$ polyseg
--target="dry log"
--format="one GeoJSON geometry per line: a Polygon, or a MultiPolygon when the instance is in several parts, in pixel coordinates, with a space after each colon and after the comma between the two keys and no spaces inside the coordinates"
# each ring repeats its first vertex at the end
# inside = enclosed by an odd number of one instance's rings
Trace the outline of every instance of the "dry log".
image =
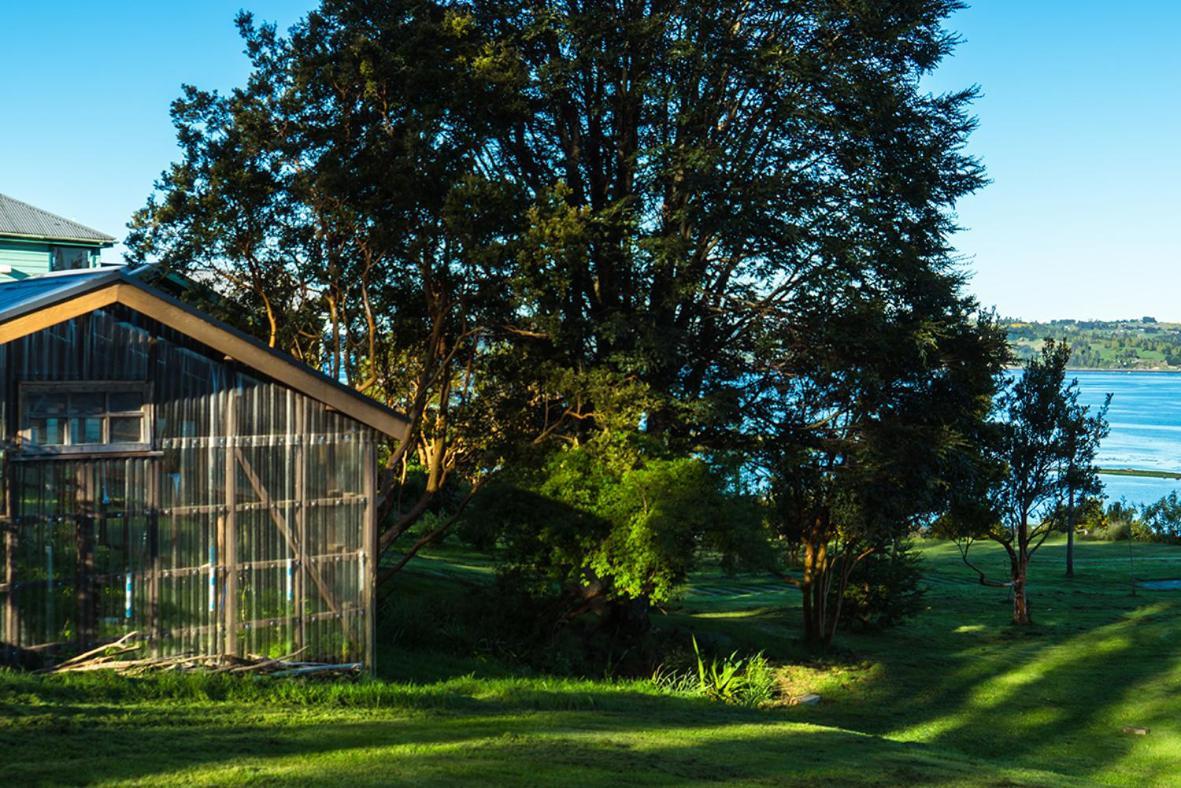
{"type": "Polygon", "coordinates": [[[114,641],[66,660],[48,671],[57,672],[65,668],[91,660],[96,657],[100,659],[114,656],[136,650],[140,647],[140,644],[127,645],[127,641],[138,636],[139,632],[133,631],[114,641]]]}

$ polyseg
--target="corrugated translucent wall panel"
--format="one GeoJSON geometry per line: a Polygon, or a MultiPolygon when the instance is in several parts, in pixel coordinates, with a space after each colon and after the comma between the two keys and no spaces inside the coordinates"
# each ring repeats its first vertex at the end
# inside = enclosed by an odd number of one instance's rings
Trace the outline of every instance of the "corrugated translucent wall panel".
{"type": "Polygon", "coordinates": [[[12,510],[2,549],[6,575],[0,575],[0,642],[60,656],[138,630],[157,654],[297,655],[304,660],[360,662],[368,655],[371,608],[366,532],[371,519],[373,431],[282,385],[252,377],[225,359],[172,330],[119,308],[78,319],[0,348],[0,364],[6,387],[0,418],[10,436],[19,432],[20,383],[114,381],[147,383],[151,445],[126,452],[48,457],[7,441],[4,464],[12,510]]]}
{"type": "Polygon", "coordinates": [[[147,631],[152,615],[149,590],[153,551],[150,521],[151,462],[143,459],[89,461],[13,462],[11,475],[18,514],[15,559],[19,581],[19,643],[29,645],[102,642],[134,630],[147,631]]]}

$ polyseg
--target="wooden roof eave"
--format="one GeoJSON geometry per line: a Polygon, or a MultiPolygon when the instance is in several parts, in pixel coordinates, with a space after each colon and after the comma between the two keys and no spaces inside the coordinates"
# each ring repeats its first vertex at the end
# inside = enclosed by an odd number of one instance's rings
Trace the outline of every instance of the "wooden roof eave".
{"type": "Polygon", "coordinates": [[[221,353],[364,424],[399,440],[405,440],[410,424],[405,417],[231,327],[226,325],[123,274],[108,278],[104,277],[92,287],[84,287],[64,293],[52,301],[21,312],[0,323],[0,345],[117,303],[166,325],[221,353]]]}

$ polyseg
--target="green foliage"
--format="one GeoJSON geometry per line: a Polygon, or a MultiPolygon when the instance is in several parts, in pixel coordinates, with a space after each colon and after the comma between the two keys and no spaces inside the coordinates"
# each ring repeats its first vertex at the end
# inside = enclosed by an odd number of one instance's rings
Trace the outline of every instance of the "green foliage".
{"type": "Polygon", "coordinates": [[[559,449],[548,456],[535,471],[504,475],[474,501],[462,531],[474,543],[497,548],[504,578],[512,578],[535,597],[557,596],[567,599],[566,615],[576,615],[615,601],[667,602],[673,599],[691,569],[707,550],[734,565],[762,547],[758,502],[737,488],[734,480],[698,458],[639,459],[637,446],[643,440],[606,435],[588,444],[559,449]]]}
{"type": "MultiPolygon", "coordinates": [[[[465,492],[504,472],[498,492],[515,488],[548,502],[517,503],[518,514],[544,509],[586,529],[585,535],[550,517],[516,516],[493,540],[523,552],[513,571],[569,589],[601,584],[619,598],[667,600],[703,548],[731,558],[749,547],[746,504],[718,494],[720,466],[784,436],[760,421],[763,408],[786,410],[791,432],[817,416],[796,385],[839,389],[821,408],[854,408],[861,417],[851,430],[873,429],[900,407],[913,414],[947,401],[957,410],[993,365],[949,247],[956,201],[984,184],[983,168],[965,152],[974,90],[937,94],[915,88],[955,46],[941,24],[959,5],[955,0],[917,0],[884,10],[874,3],[707,4],[678,0],[660,6],[494,0],[325,0],[285,34],[242,13],[238,21],[252,68],[245,86],[224,94],[188,86],[172,108],[182,153],[133,222],[129,256],[213,282],[228,314],[275,344],[409,414],[411,442],[389,449],[382,546],[390,546],[430,511],[445,530],[465,492]],[[591,466],[554,448],[597,451],[591,466]],[[697,508],[689,504],[692,484],[706,493],[697,508]]],[[[884,425],[876,445],[937,445],[944,412],[921,427],[884,425]]],[[[881,493],[913,459],[895,455],[874,482],[881,493]]],[[[924,504],[881,514],[900,528],[931,505],[924,489],[924,504]]]]}
{"type": "Polygon", "coordinates": [[[868,629],[881,629],[898,625],[917,614],[924,606],[925,588],[922,584],[921,556],[908,539],[887,545],[868,556],[853,569],[844,594],[844,603],[841,609],[843,625],[868,629]]]}
{"type": "Polygon", "coordinates": [[[743,672],[745,661],[737,656],[737,651],[723,658],[714,657],[707,663],[700,651],[695,635],[692,640],[696,661],[696,667],[700,691],[706,696],[714,700],[736,704],[743,695],[745,687],[745,679],[743,672]]]}
{"type": "Polygon", "coordinates": [[[975,539],[989,538],[1003,547],[1009,559],[1007,587],[1012,589],[1014,624],[1031,624],[1027,593],[1029,563],[1048,537],[1063,525],[1062,508],[1103,492],[1095,460],[1100,442],[1109,432],[1106,416],[1112,395],[1095,412],[1079,402],[1078,381],[1066,379],[1071,350],[1067,345],[1047,339],[1039,355],[1027,361],[1020,375],[1007,382],[996,400],[996,412],[985,449],[998,473],[989,475],[989,509],[980,509],[976,518],[950,519],[947,524],[960,542],[963,560],[979,574],[982,584],[999,584],[969,560],[969,552],[975,539]]]}
{"type": "MultiPolygon", "coordinates": [[[[905,539],[918,528],[952,508],[983,507],[981,441],[1004,354],[1003,340],[988,316],[976,316],[946,281],[928,280],[922,319],[899,322],[882,301],[845,298],[813,317],[815,346],[805,354],[789,354],[782,367],[799,371],[790,381],[769,382],[769,401],[759,403],[768,438],[759,444],[758,462],[769,480],[773,525],[800,571],[804,595],[805,638],[821,646],[829,645],[844,614],[845,590],[862,563],[905,539]]],[[[891,605],[908,597],[915,589],[902,583],[891,605]]],[[[860,602],[887,601],[865,593],[860,602]]],[[[898,565],[900,582],[909,575],[898,565]]]]}
{"type": "Polygon", "coordinates": [[[1154,502],[1138,507],[1129,503],[1124,499],[1112,502],[1104,509],[1100,507],[1088,507],[1085,519],[1080,519],[1080,525],[1090,530],[1090,538],[1105,541],[1123,541],[1130,540],[1174,544],[1181,543],[1181,497],[1175,491],[1154,502]]]}
{"type": "Polygon", "coordinates": [[[1086,369],[1181,369],[1181,324],[1158,322],[1141,318],[1134,320],[1099,321],[1058,320],[1047,323],[1016,321],[1006,321],[1006,327],[1009,340],[1018,359],[1025,361],[1037,355],[1047,338],[1069,345],[1072,351],[1072,365],[1086,369]]]}
{"type": "Polygon", "coordinates": [[[1102,497],[1095,495],[1075,500],[1072,510],[1067,502],[1059,502],[1047,516],[1055,531],[1065,533],[1072,518],[1077,531],[1084,532],[1097,532],[1105,530],[1110,523],[1108,510],[1104,508],[1102,497]]]}
{"type": "Polygon", "coordinates": [[[1154,502],[1143,507],[1140,517],[1140,523],[1148,540],[1155,541],[1173,543],[1181,542],[1181,497],[1174,491],[1154,502]]]}

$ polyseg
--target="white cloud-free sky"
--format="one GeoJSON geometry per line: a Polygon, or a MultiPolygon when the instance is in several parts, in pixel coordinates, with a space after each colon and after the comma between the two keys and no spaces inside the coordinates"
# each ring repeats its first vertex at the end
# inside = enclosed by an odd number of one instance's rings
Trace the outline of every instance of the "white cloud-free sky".
{"type": "MultiPolygon", "coordinates": [[[[1139,317],[1181,320],[1181,47],[1176,44],[1181,5],[1165,0],[1114,3],[1107,0],[982,0],[953,16],[948,25],[966,40],[928,83],[935,91],[978,84],[983,94],[975,109],[981,123],[968,148],[985,163],[993,183],[958,206],[965,229],[954,241],[974,273],[971,288],[985,305],[995,306],[1002,314],[1030,319],[1139,317]]],[[[9,3],[4,12],[5,40],[0,59],[0,191],[122,237],[129,215],[143,204],[157,175],[176,157],[175,137],[167,112],[183,81],[224,90],[244,81],[248,68],[232,19],[241,5],[286,28],[313,6],[312,0],[203,0],[197,4],[137,0],[111,4],[74,1],[54,3],[9,3]]]]}
{"type": "Polygon", "coordinates": [[[975,273],[971,287],[985,305],[995,305],[1002,314],[1030,319],[1152,317],[1181,321],[1181,47],[1176,46],[1181,5],[1163,0],[1116,3],[1091,0],[981,0],[953,17],[949,24],[965,41],[929,83],[944,90],[977,83],[983,94],[976,107],[980,125],[968,148],[984,162],[993,183],[960,205],[960,223],[968,228],[954,239],[975,273]]]}

